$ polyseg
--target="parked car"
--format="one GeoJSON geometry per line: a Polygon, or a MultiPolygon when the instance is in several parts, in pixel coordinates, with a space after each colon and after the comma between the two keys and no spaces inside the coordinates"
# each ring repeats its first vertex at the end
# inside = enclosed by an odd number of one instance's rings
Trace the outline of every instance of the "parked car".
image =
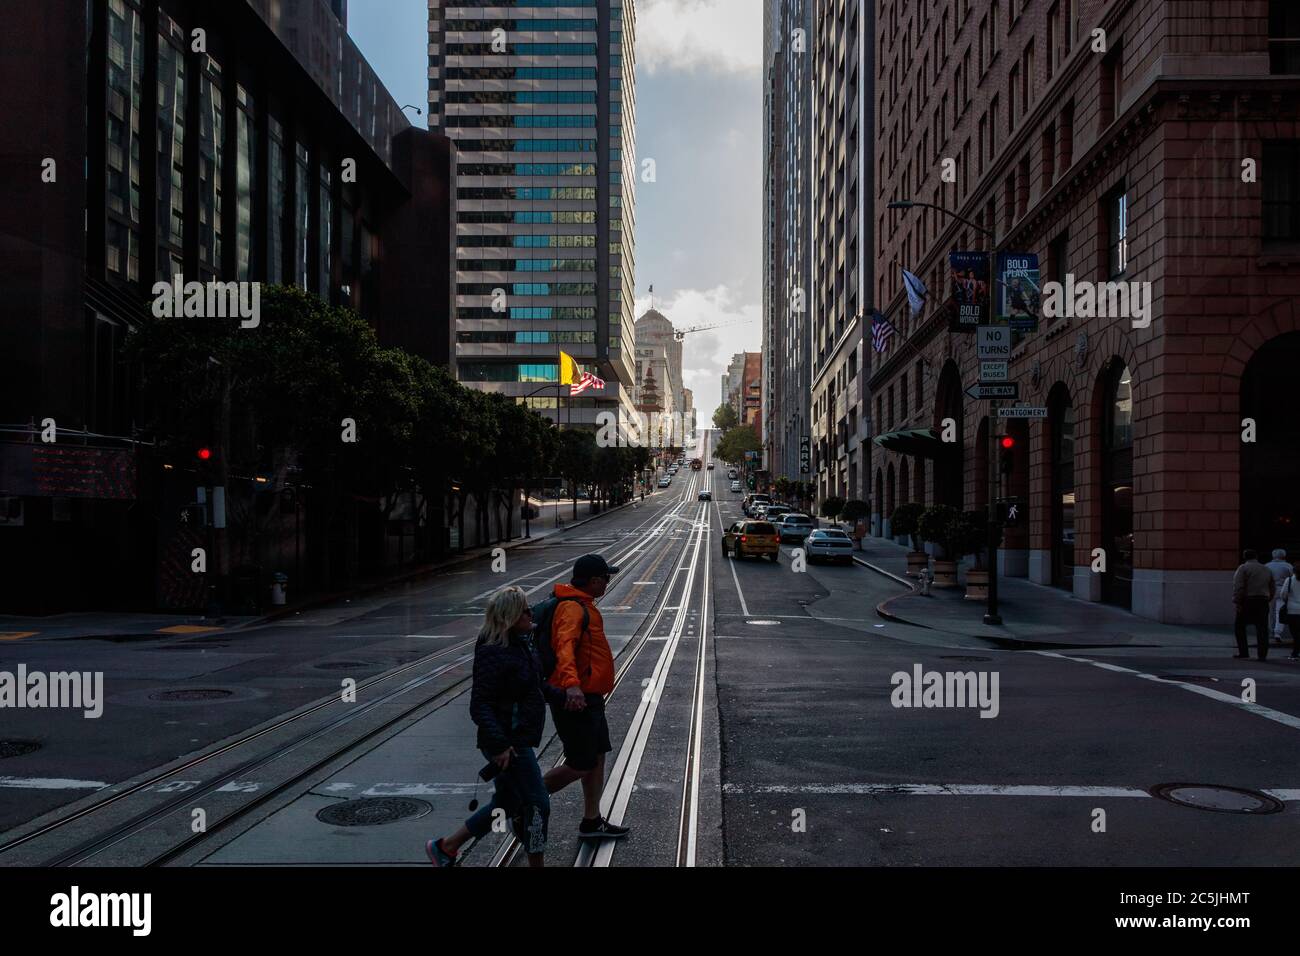
{"type": "Polygon", "coordinates": [[[707,490],[701,490],[697,496],[697,501],[712,501],[711,491],[707,490]]]}
{"type": "Polygon", "coordinates": [[[839,529],[813,529],[803,542],[808,562],[814,562],[819,559],[830,560],[848,564],[853,563],[853,542],[847,533],[839,529]]]}
{"type": "Polygon", "coordinates": [[[665,488],[670,487],[672,480],[670,476],[665,476],[660,478],[658,482],[658,488],[665,488]]]}
{"type": "Polygon", "coordinates": [[[811,532],[815,530],[813,519],[805,514],[792,512],[784,515],[777,526],[780,539],[783,543],[788,541],[801,542],[805,540],[811,532]]]}
{"type": "Polygon", "coordinates": [[[767,521],[740,521],[732,524],[723,535],[722,544],[723,556],[731,555],[738,559],[748,556],[767,556],[774,562],[779,561],[779,538],[775,527],[767,521]]]}
{"type": "Polygon", "coordinates": [[[730,486],[730,492],[739,492],[742,490],[739,480],[732,480],[730,486]]]}

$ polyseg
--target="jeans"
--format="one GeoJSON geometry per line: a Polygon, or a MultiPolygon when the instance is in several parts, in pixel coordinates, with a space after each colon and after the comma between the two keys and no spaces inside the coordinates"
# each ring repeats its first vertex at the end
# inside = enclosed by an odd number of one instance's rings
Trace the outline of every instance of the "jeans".
{"type": "MultiPolygon", "coordinates": [[[[505,819],[512,821],[517,836],[529,854],[542,853],[545,848],[550,810],[550,801],[533,747],[517,747],[508,767],[495,777],[495,790],[492,800],[473,814],[464,824],[473,837],[482,838],[492,831],[495,810],[503,810],[505,819]]],[[[483,751],[485,758],[491,761],[496,755],[483,751]]]]}
{"type": "Polygon", "coordinates": [[[1269,642],[1268,623],[1270,598],[1260,597],[1246,597],[1243,605],[1238,606],[1234,624],[1235,635],[1239,653],[1246,657],[1249,653],[1247,639],[1247,627],[1252,624],[1255,628],[1258,647],[1258,659],[1263,660],[1267,657],[1269,642]]]}

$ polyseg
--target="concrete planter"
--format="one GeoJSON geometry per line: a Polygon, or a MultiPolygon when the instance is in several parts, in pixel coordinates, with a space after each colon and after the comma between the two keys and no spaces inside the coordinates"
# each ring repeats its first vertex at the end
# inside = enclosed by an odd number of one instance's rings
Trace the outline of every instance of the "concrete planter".
{"type": "Polygon", "coordinates": [[[984,569],[972,569],[967,570],[965,600],[987,601],[988,597],[989,571],[984,569]]]}
{"type": "Polygon", "coordinates": [[[907,554],[907,576],[914,577],[919,577],[921,572],[929,567],[929,555],[923,551],[912,551],[907,554]]]}
{"type": "Polygon", "coordinates": [[[953,588],[958,585],[957,574],[957,561],[936,559],[934,563],[934,579],[931,586],[939,588],[953,588]]]}

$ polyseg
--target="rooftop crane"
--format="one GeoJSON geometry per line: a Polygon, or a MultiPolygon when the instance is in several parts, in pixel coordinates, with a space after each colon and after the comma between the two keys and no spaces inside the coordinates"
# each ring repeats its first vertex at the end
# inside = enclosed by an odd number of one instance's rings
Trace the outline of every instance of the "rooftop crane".
{"type": "Polygon", "coordinates": [[[683,341],[686,335],[693,333],[712,330],[742,324],[746,324],[754,320],[745,319],[722,323],[703,325],[674,330],[674,336],[677,341],[683,341]]]}

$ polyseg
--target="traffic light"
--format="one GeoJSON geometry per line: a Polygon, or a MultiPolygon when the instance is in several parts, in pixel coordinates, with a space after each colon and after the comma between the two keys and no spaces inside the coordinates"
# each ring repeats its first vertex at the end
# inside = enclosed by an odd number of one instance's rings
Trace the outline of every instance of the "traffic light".
{"type": "Polygon", "coordinates": [[[212,450],[208,447],[204,446],[197,449],[196,454],[197,459],[202,462],[207,462],[211,460],[212,456],[212,450]]]}
{"type": "Polygon", "coordinates": [[[1014,438],[1009,435],[1002,435],[999,441],[1001,451],[1000,458],[1000,470],[1003,475],[1008,475],[1012,472],[1014,463],[1013,459],[1013,455],[1016,443],[1014,438]]]}

